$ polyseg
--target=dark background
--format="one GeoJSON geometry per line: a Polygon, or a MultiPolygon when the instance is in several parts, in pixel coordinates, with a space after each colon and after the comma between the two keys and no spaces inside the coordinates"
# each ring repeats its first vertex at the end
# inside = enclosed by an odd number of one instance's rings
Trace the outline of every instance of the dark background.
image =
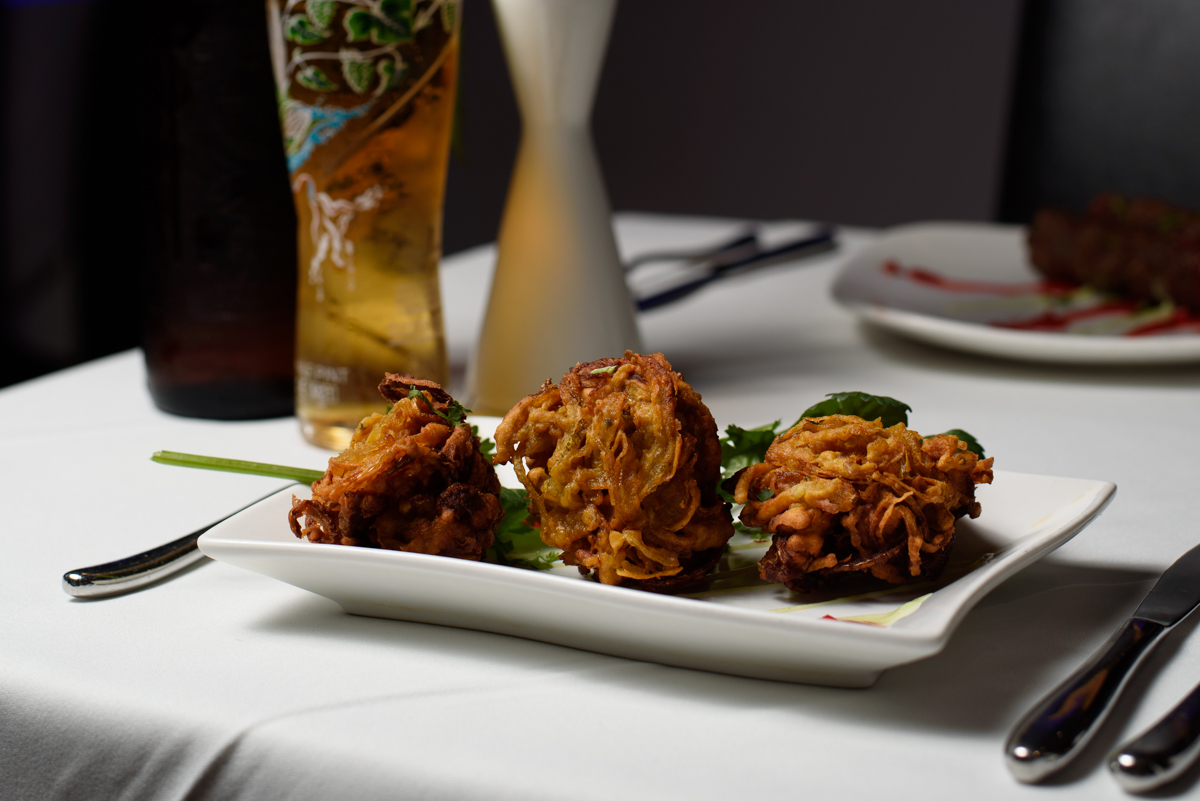
{"type": "MultiPolygon", "coordinates": [[[[1020,8],[1018,0],[922,0],[827,3],[757,0],[732,3],[709,0],[629,0],[619,3],[594,111],[594,136],[614,208],[756,218],[813,218],[876,226],[928,218],[991,219],[995,212],[1020,8]]],[[[463,160],[451,163],[445,232],[447,253],[494,238],[519,133],[519,121],[489,4],[466,0],[462,80],[463,160]]]]}
{"type": "MultiPolygon", "coordinates": [[[[798,3],[791,0],[624,0],[619,4],[594,113],[594,134],[614,209],[756,218],[811,218],[878,227],[920,219],[1026,220],[1039,202],[1079,208],[1089,194],[1107,189],[1151,194],[1200,207],[1200,47],[1200,4],[1190,0],[904,0],[850,0],[840,3],[798,3]]],[[[145,19],[159,6],[149,0],[7,0],[0,13],[0,109],[0,299],[0,385],[139,344],[142,286],[149,237],[144,174],[158,146],[144,126],[146,45],[155,38],[145,19]]],[[[519,134],[519,120],[489,2],[466,0],[460,93],[461,146],[450,163],[444,238],[447,254],[491,240],[497,229],[519,134]]],[[[185,13],[211,0],[169,0],[185,13]]]]}

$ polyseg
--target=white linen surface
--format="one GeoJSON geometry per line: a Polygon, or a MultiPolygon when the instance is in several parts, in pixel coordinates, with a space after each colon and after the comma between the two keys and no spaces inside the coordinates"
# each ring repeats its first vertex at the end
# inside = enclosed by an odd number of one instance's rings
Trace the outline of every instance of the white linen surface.
{"type": "MultiPolygon", "coordinates": [[[[0,799],[549,799],[914,798],[1123,798],[1100,764],[1106,748],[1149,724],[1192,687],[1200,647],[1189,620],[1164,644],[1078,767],[1050,788],[1025,788],[1008,777],[1000,754],[1014,719],[1101,643],[1140,600],[1158,573],[1199,538],[1189,504],[1196,492],[1200,371],[1193,367],[1117,369],[1006,364],[902,342],[860,326],[828,297],[838,261],[871,237],[869,232],[846,231],[839,254],[737,277],[640,319],[647,349],[661,350],[702,394],[721,426],[791,418],[830,391],[862,390],[904,399],[917,430],[970,429],[1007,470],[1113,480],[1120,488],[1108,512],[1067,546],[997,589],[970,614],[943,654],[887,673],[869,690],[842,690],[759,681],[660,666],[485,633],[350,616],[322,597],[219,563],[207,563],[146,591],[107,600],[73,601],[58,586],[63,571],[136,553],[198,528],[283,484],[277,480],[157,466],[148,457],[159,448],[320,468],[329,454],[303,443],[293,419],[237,423],[182,419],[156,411],[145,391],[141,353],[122,354],[0,391],[0,481],[7,504],[0,549],[0,799]]],[[[443,279],[449,347],[458,385],[484,302],[493,249],[480,248],[445,260],[443,279]]],[[[714,242],[737,229],[737,222],[622,214],[617,225],[623,253],[714,242]]],[[[1194,772],[1181,791],[1195,794],[1194,772]]]]}

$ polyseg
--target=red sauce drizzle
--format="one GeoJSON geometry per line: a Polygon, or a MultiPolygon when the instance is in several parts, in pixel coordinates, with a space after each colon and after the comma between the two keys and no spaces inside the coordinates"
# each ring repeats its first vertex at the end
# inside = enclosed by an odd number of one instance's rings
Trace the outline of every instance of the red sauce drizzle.
{"type": "Polygon", "coordinates": [[[1043,294],[1055,296],[1065,295],[1078,289],[1080,285],[1048,280],[1020,284],[951,279],[922,267],[906,267],[893,260],[887,260],[882,266],[883,273],[890,276],[906,278],[916,283],[941,289],[946,291],[994,295],[1005,297],[1016,297],[1034,294],[1043,294]]]}
{"type": "MultiPolygon", "coordinates": [[[[1081,285],[1049,280],[1018,284],[951,279],[922,267],[904,266],[892,259],[882,264],[882,271],[885,275],[907,279],[915,283],[947,291],[1013,297],[1032,295],[1065,296],[1078,289],[1081,285]]],[[[1062,332],[1081,320],[1108,316],[1133,314],[1140,306],[1132,301],[1104,301],[1092,307],[1067,311],[1046,310],[1033,317],[1024,320],[989,323],[995,327],[1016,330],[1062,332]]],[[[1195,315],[1185,308],[1176,308],[1170,317],[1140,325],[1123,332],[1124,337],[1144,336],[1193,329],[1200,333],[1200,316],[1195,315]]]]}
{"type": "Polygon", "coordinates": [[[881,624],[868,621],[849,620],[845,620],[826,614],[819,619],[827,620],[831,620],[839,622],[847,622],[862,625],[881,627],[881,624]]]}
{"type": "Polygon", "coordinates": [[[1025,320],[989,323],[995,327],[1019,330],[1052,331],[1063,331],[1073,324],[1082,320],[1119,314],[1130,314],[1137,310],[1137,303],[1113,301],[1101,303],[1093,307],[1062,312],[1047,310],[1036,316],[1025,320]]]}

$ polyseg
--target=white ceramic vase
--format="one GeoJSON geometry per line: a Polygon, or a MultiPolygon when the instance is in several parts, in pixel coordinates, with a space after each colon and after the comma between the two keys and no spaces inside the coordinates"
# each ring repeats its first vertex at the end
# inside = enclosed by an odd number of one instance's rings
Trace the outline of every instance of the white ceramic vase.
{"type": "Polygon", "coordinates": [[[641,349],[634,304],[628,290],[611,225],[611,212],[590,133],[590,114],[616,0],[492,0],[523,120],[523,134],[498,239],[498,256],[486,317],[468,369],[468,403],[478,413],[502,414],[549,378],[557,382],[575,363],[641,349]]]}

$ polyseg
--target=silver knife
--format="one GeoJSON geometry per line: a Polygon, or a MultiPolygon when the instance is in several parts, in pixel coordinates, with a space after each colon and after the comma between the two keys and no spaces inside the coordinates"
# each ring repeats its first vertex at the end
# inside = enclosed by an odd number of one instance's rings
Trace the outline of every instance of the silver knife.
{"type": "Polygon", "coordinates": [[[1196,686],[1188,696],[1154,726],[1115,751],[1109,760],[1109,767],[1118,783],[1127,791],[1139,793],[1155,789],[1174,780],[1185,772],[1200,754],[1200,686],[1196,686]]]}
{"type": "Polygon", "coordinates": [[[1009,769],[1018,780],[1029,783],[1039,782],[1066,766],[1096,732],[1129,679],[1162,636],[1200,604],[1200,546],[1195,546],[1166,570],[1135,612],[1095,655],[1071,676],[1026,713],[1008,738],[1005,749],[1009,769]]]}

